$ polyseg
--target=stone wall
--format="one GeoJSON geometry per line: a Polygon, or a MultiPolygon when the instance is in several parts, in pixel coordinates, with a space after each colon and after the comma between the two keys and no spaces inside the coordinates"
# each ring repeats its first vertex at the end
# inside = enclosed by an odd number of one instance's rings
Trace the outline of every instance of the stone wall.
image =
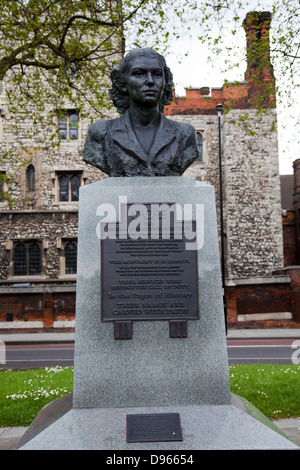
{"type": "Polygon", "coordinates": [[[1,214],[0,223],[0,281],[14,279],[13,270],[13,242],[19,240],[37,240],[42,241],[42,275],[33,279],[26,278],[22,279],[15,279],[15,282],[36,281],[46,279],[52,279],[63,278],[63,274],[61,271],[60,259],[61,255],[60,240],[77,238],[78,228],[78,215],[77,211],[60,212],[24,211],[7,211],[1,214]]]}
{"type": "MultiPolygon", "coordinates": [[[[269,110],[258,116],[256,110],[248,110],[247,122],[243,121],[244,117],[243,110],[232,110],[222,118],[222,146],[224,222],[226,255],[226,278],[270,276],[275,268],[283,266],[283,245],[281,219],[281,201],[278,156],[277,133],[274,124],[277,113],[273,110],[269,110]]],[[[217,210],[219,215],[219,154],[218,119],[216,115],[172,115],[170,118],[187,122],[193,125],[203,135],[203,162],[195,163],[185,172],[184,176],[210,183],[215,186],[217,210]]]]}
{"type": "Polygon", "coordinates": [[[224,168],[225,205],[227,252],[227,274],[229,278],[242,277],[253,277],[270,276],[276,267],[283,266],[283,245],[281,219],[281,199],[278,160],[277,132],[271,130],[276,115],[274,111],[265,112],[259,119],[256,115],[256,110],[248,111],[251,122],[251,130],[256,135],[251,135],[244,127],[237,125],[239,115],[238,111],[231,111],[225,120],[223,130],[224,168]]]}

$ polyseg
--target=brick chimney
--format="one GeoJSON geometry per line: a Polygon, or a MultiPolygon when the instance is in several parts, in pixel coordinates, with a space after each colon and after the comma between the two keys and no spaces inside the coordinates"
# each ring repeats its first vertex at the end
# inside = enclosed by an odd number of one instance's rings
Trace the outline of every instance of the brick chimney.
{"type": "Polygon", "coordinates": [[[249,12],[244,20],[243,25],[246,34],[247,48],[247,69],[245,75],[245,81],[254,80],[261,80],[265,82],[274,81],[273,67],[270,61],[270,49],[269,34],[271,19],[271,12],[257,12],[249,12]]]}
{"type": "Polygon", "coordinates": [[[294,184],[293,203],[293,207],[295,208],[299,208],[300,210],[300,159],[298,159],[293,162],[294,180],[294,184]]]}
{"type": "Polygon", "coordinates": [[[296,264],[299,265],[300,263],[300,159],[298,159],[293,162],[294,178],[294,182],[293,205],[293,209],[295,209],[296,234],[296,264]]]}

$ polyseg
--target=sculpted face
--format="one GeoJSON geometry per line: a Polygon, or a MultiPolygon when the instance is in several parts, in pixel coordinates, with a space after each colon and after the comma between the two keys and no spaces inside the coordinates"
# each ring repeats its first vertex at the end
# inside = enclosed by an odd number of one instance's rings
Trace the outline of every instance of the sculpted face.
{"type": "Polygon", "coordinates": [[[148,55],[141,56],[138,56],[133,59],[127,72],[126,88],[129,94],[131,100],[137,104],[146,106],[158,104],[163,94],[165,85],[164,68],[162,62],[158,56],[148,55]]]}

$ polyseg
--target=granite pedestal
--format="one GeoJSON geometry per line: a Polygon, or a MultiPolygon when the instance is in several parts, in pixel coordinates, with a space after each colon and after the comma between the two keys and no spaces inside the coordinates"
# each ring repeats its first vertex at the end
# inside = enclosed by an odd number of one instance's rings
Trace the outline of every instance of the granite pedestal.
{"type": "Polygon", "coordinates": [[[230,392],[220,270],[219,252],[214,190],[213,186],[181,177],[130,177],[124,178],[109,178],[89,185],[80,189],[78,256],[74,381],[73,397],[66,398],[64,407],[60,402],[56,420],[50,424],[48,415],[55,414],[55,402],[37,419],[39,432],[29,429],[21,444],[21,449],[222,449],[288,449],[297,448],[291,442],[267,425],[242,401],[235,396],[233,403],[230,392]],[[176,203],[182,208],[192,211],[188,216],[196,220],[199,231],[197,252],[200,319],[188,321],[188,338],[170,338],[168,321],[133,321],[133,338],[129,340],[114,340],[114,322],[101,322],[101,276],[105,276],[105,272],[101,272],[99,225],[100,220],[120,220],[120,204],[125,202],[132,203],[176,203]],[[126,443],[126,415],[145,413],[179,413],[181,421],[183,440],[178,442],[160,442],[126,443]]]}

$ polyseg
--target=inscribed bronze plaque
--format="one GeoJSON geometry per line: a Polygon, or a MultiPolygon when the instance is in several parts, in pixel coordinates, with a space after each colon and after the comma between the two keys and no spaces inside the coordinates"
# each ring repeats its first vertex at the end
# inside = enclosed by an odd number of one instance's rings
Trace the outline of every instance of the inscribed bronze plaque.
{"type": "Polygon", "coordinates": [[[182,431],[180,417],[179,413],[155,413],[151,414],[135,414],[126,416],[126,439],[128,443],[143,442],[160,442],[179,441],[183,441],[182,431]]]}
{"type": "Polygon", "coordinates": [[[150,204],[127,204],[122,210],[122,217],[120,222],[111,223],[102,228],[107,237],[101,240],[101,281],[102,321],[173,320],[195,320],[199,318],[197,255],[197,250],[189,249],[196,226],[196,221],[191,221],[186,226],[182,220],[178,221],[175,212],[171,210],[174,204],[150,204]]]}

